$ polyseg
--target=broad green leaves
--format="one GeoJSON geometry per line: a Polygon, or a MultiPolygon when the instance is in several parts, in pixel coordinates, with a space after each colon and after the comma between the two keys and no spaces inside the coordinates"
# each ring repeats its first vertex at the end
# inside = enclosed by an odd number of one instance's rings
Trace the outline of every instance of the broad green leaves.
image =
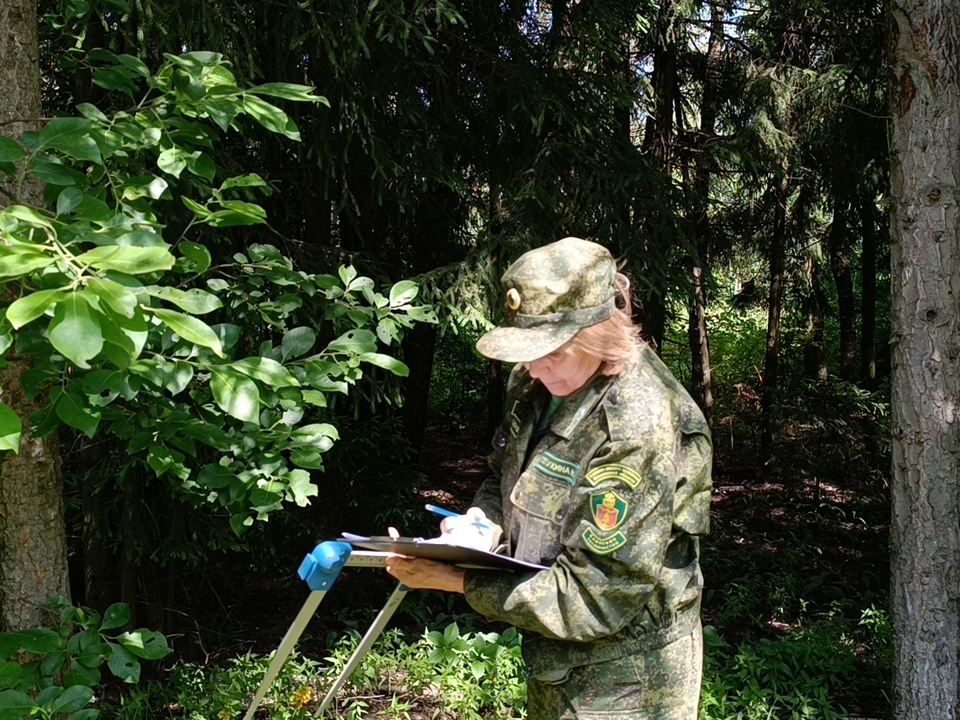
{"type": "MultiPolygon", "coordinates": [[[[409,280],[385,289],[347,265],[326,276],[301,272],[273,246],[252,244],[231,260],[215,259],[206,243],[217,228],[262,225],[267,218],[255,195],[268,189],[267,181],[252,172],[224,178],[210,152],[223,132],[233,132],[249,120],[296,141],[300,132],[278,103],[326,102],[306,86],[279,83],[241,89],[221,56],[203,51],[171,56],[154,76],[138,58],[98,50],[91,54],[96,85],[137,98],[135,109],[108,115],[89,103],[77,107],[81,117],[56,119],[18,139],[0,137],[0,174],[31,176],[47,183],[47,208],[12,203],[0,211],[0,287],[12,301],[0,308],[0,351],[15,343],[35,361],[24,388],[50,402],[32,418],[40,435],[62,424],[91,437],[109,433],[126,442],[128,451],[193,502],[206,502],[229,512],[236,533],[288,502],[304,505],[318,492],[311,473],[323,470],[323,456],[338,439],[334,410],[345,394],[357,395],[356,402],[399,402],[397,378],[408,375],[408,368],[390,353],[415,321],[435,321],[431,308],[414,305],[419,288],[409,280]],[[163,212],[180,212],[172,222],[163,212]]],[[[117,636],[96,649],[116,675],[130,681],[139,677],[138,659],[160,656],[156,638],[142,631],[117,636]]],[[[0,451],[18,451],[21,419],[0,404],[0,451]]],[[[46,698],[64,713],[82,698],[65,695],[46,698]]],[[[93,667],[79,655],[72,676],[90,679],[93,667]]],[[[22,698],[0,693],[0,720],[5,702],[16,708],[22,698]]],[[[104,618],[104,627],[121,627],[121,613],[104,618]]],[[[13,671],[0,661],[0,681],[13,671]]],[[[42,635],[23,642],[42,644],[42,635]]]]}

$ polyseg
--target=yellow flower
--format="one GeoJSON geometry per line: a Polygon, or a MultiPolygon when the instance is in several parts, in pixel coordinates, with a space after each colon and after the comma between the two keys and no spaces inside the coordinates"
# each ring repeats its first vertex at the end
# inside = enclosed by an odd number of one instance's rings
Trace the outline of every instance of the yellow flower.
{"type": "Polygon", "coordinates": [[[297,691],[291,700],[291,706],[295,709],[301,709],[305,707],[313,697],[312,689],[308,687],[304,687],[297,691]]]}
{"type": "Polygon", "coordinates": [[[222,709],[218,714],[219,720],[231,720],[234,714],[228,709],[222,709]]]}

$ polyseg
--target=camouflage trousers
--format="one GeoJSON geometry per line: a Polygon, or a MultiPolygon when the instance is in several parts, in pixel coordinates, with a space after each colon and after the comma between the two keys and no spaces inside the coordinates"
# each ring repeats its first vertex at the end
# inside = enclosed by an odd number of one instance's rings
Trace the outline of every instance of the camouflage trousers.
{"type": "Polygon", "coordinates": [[[702,633],[699,624],[693,633],[655,650],[601,663],[572,668],[563,680],[548,683],[534,677],[527,680],[527,720],[697,720],[698,705],[701,686],[703,646],[702,633]]]}

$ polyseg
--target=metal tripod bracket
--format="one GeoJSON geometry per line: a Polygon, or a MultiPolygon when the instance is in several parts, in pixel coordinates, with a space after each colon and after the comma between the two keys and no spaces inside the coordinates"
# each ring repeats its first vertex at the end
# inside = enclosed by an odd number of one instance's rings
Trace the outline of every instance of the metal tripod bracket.
{"type": "MultiPolygon", "coordinates": [[[[300,637],[326,593],[334,583],[343,567],[360,567],[383,568],[390,553],[385,552],[354,550],[350,544],[340,541],[326,541],[319,544],[303,560],[298,570],[299,577],[305,581],[312,591],[283,638],[243,719],[252,720],[256,711],[300,637]]],[[[408,591],[402,584],[398,584],[335,681],[314,714],[315,719],[321,717],[340,688],[353,673],[382,632],[408,591]]]]}

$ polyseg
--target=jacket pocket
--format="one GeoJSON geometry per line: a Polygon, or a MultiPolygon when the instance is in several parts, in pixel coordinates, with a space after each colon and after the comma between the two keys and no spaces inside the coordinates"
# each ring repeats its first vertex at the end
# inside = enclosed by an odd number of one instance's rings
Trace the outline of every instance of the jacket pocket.
{"type": "Polygon", "coordinates": [[[529,470],[520,476],[511,493],[510,499],[514,509],[514,536],[516,543],[515,557],[524,561],[550,564],[563,550],[560,531],[569,501],[571,487],[540,474],[534,470],[529,470]]]}

